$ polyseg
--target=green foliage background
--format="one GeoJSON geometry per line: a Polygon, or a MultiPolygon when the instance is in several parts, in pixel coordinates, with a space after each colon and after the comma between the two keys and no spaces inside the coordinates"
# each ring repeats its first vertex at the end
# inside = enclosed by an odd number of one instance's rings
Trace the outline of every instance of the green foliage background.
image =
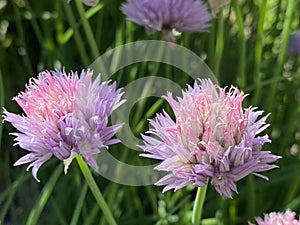
{"type": "MultiPolygon", "coordinates": [[[[290,35],[299,29],[300,2],[295,0],[232,0],[230,4],[226,5],[212,21],[212,25],[208,33],[184,33],[178,38],[177,43],[191,50],[203,58],[217,77],[221,86],[235,85],[248,94],[245,107],[252,105],[271,113],[268,122],[272,125],[266,130],[273,142],[263,147],[283,157],[278,163],[279,168],[265,173],[271,180],[267,181],[250,175],[238,183],[239,192],[230,200],[219,196],[213,188],[209,187],[203,211],[203,224],[219,224],[230,225],[247,224],[248,219],[254,223],[254,217],[270,211],[285,211],[288,207],[300,214],[300,166],[299,151],[300,129],[300,77],[299,58],[285,56],[290,35]]],[[[19,92],[23,90],[30,77],[35,77],[41,70],[65,67],[66,71],[84,69],[100,55],[116,46],[138,40],[159,40],[163,37],[158,32],[149,36],[145,33],[144,28],[127,21],[120,10],[121,0],[102,0],[96,7],[92,8],[82,5],[79,0],[74,0],[69,4],[64,0],[41,1],[27,0],[0,0],[0,104],[9,111],[20,113],[20,109],[11,99],[19,92]]],[[[30,172],[25,171],[26,166],[12,167],[13,163],[25,152],[13,144],[13,137],[8,134],[15,131],[8,123],[0,124],[0,224],[87,224],[106,224],[101,212],[87,186],[76,163],[72,163],[68,175],[63,175],[62,162],[53,158],[39,169],[40,184],[33,179],[30,172]]],[[[153,186],[133,187],[113,183],[94,173],[95,178],[119,225],[163,224],[190,224],[196,189],[190,186],[174,193],[170,191],[161,195],[162,188],[153,186]]],[[[121,87],[140,77],[164,74],[178,83],[183,87],[192,82],[183,72],[164,64],[152,63],[139,63],[123,69],[112,77],[121,87]]],[[[137,135],[147,129],[147,119],[152,117],[164,107],[168,107],[165,102],[150,98],[143,104],[137,105],[133,110],[131,121],[133,132],[137,135]]],[[[130,164],[143,165],[153,163],[153,161],[138,158],[138,153],[119,144],[111,147],[110,151],[116,158],[130,164]]]]}

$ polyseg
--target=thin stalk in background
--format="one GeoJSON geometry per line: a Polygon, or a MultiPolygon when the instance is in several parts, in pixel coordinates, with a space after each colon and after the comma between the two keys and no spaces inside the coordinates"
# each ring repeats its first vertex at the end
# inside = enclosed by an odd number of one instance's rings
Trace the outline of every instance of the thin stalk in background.
{"type": "Polygon", "coordinates": [[[103,214],[107,220],[108,224],[111,225],[117,225],[117,224],[108,206],[103,197],[101,192],[94,179],[87,165],[80,155],[79,154],[76,158],[76,159],[81,170],[89,187],[95,198],[98,204],[98,205],[101,209],[103,214]]]}
{"type": "Polygon", "coordinates": [[[53,196],[49,201],[50,201],[51,205],[51,210],[52,210],[54,215],[53,215],[56,219],[57,220],[57,224],[62,225],[68,225],[70,224],[66,221],[65,214],[59,207],[57,207],[59,204],[53,196]]]}
{"type": "Polygon", "coordinates": [[[56,183],[63,170],[62,169],[62,165],[64,164],[60,164],[54,171],[44,187],[39,196],[35,205],[31,210],[26,222],[26,225],[32,225],[37,224],[40,216],[45,206],[48,201],[49,197],[50,197],[56,183]]]}
{"type": "Polygon", "coordinates": [[[256,37],[255,53],[254,62],[254,75],[253,73],[254,81],[254,88],[255,86],[253,105],[257,105],[261,96],[260,97],[261,89],[261,71],[260,73],[262,57],[263,45],[263,31],[265,18],[266,12],[267,0],[262,0],[260,7],[260,14],[258,23],[258,27],[256,37]]]}
{"type": "Polygon", "coordinates": [[[216,25],[217,23],[214,19],[212,22],[212,26],[211,26],[209,35],[208,40],[208,46],[207,59],[207,63],[210,68],[214,68],[214,58],[216,50],[215,47],[216,38],[215,40],[216,34],[216,25]]]}
{"type": "Polygon", "coordinates": [[[20,174],[16,180],[3,191],[0,195],[1,212],[0,217],[0,224],[4,224],[3,223],[5,220],[7,214],[10,207],[12,207],[14,198],[17,191],[20,187],[30,176],[30,174],[25,174],[25,170],[24,172],[20,174]],[[5,198],[5,203],[2,204],[2,203],[5,198]]]}
{"type": "MultiPolygon", "coordinates": [[[[97,60],[97,66],[102,75],[102,78],[106,78],[108,74],[106,70],[106,68],[100,56],[100,55],[97,43],[89,22],[82,3],[81,0],[75,0],[75,1],[77,8],[83,27],[88,43],[89,44],[93,60],[93,61],[97,60]]],[[[103,7],[101,4],[101,8],[103,7]]]]}
{"type": "Polygon", "coordinates": [[[30,75],[34,74],[33,71],[32,65],[29,57],[28,56],[27,46],[26,44],[24,31],[22,23],[22,20],[19,8],[17,5],[17,1],[16,0],[11,4],[13,5],[15,22],[16,22],[17,36],[18,37],[20,41],[20,45],[19,47],[24,49],[24,55],[22,52],[22,57],[25,67],[27,71],[28,75],[30,75]]]}
{"type": "MultiPolygon", "coordinates": [[[[191,33],[185,33],[181,34],[182,36],[182,41],[181,46],[185,47],[186,48],[191,50],[190,44],[191,40],[191,33]]],[[[183,76],[182,80],[178,80],[178,81],[176,79],[176,82],[180,82],[180,85],[182,82],[184,86],[184,88],[189,81],[190,76],[189,78],[189,76],[183,76]]],[[[188,61],[187,60],[183,60],[183,62],[186,66],[188,63],[188,61]]],[[[199,51],[199,56],[201,53],[201,51],[199,51]]],[[[165,72],[168,74],[168,71],[165,72]]],[[[170,65],[169,68],[171,69],[170,65]]],[[[171,79],[168,77],[167,77],[167,78],[171,79]]]]}
{"type": "Polygon", "coordinates": [[[30,20],[29,20],[31,24],[36,37],[40,46],[43,47],[44,45],[44,40],[45,40],[42,34],[42,31],[40,29],[36,19],[36,16],[30,5],[28,0],[25,0],[25,6],[28,11],[32,13],[32,16],[30,20]]]}
{"type": "MultiPolygon", "coordinates": [[[[0,120],[2,120],[2,107],[4,107],[4,88],[2,75],[1,68],[0,70],[0,120]]],[[[1,121],[0,124],[0,145],[1,147],[2,133],[3,128],[3,124],[1,121]]]]}
{"type": "MultiPolygon", "coordinates": [[[[116,48],[112,57],[112,58],[110,66],[110,71],[117,71],[117,69],[121,63],[122,53],[122,49],[116,48]]],[[[116,31],[115,40],[115,47],[122,45],[124,37],[123,27],[121,26],[119,26],[116,31]]]]}
{"type": "MultiPolygon", "coordinates": [[[[106,188],[104,192],[104,196],[107,197],[107,203],[108,207],[112,209],[114,206],[116,196],[119,189],[120,188],[118,183],[111,182],[106,188]],[[108,198],[107,196],[108,194],[108,198]]],[[[105,225],[106,223],[106,221],[104,217],[102,217],[99,224],[101,225],[105,225]]],[[[126,152],[128,151],[123,151],[126,152]]]]}
{"type": "Polygon", "coordinates": [[[0,205],[4,200],[5,199],[10,195],[10,194],[13,189],[17,189],[29,178],[31,174],[25,174],[25,171],[22,172],[24,173],[21,173],[15,181],[9,185],[8,184],[6,190],[2,191],[2,193],[0,195],[0,205]]]}
{"type": "MultiPolygon", "coordinates": [[[[281,40],[279,54],[277,60],[277,61],[273,75],[273,78],[281,77],[280,76],[283,70],[284,63],[285,61],[287,48],[290,34],[292,21],[294,12],[297,8],[296,6],[297,2],[297,0],[290,0],[286,2],[288,3],[287,7],[284,21],[283,25],[283,29],[281,35],[281,40]]],[[[275,101],[277,87],[278,83],[274,82],[271,86],[270,88],[270,92],[268,93],[269,99],[266,107],[267,111],[271,111],[273,105],[275,101]]]]}
{"type": "Polygon", "coordinates": [[[242,13],[238,2],[236,1],[238,0],[232,0],[232,4],[234,12],[235,12],[236,20],[238,27],[238,63],[237,82],[239,87],[243,90],[246,86],[246,77],[245,73],[246,57],[246,43],[244,31],[244,23],[242,13]]]}
{"type": "MultiPolygon", "coordinates": [[[[107,203],[108,207],[113,208],[118,191],[120,187],[121,186],[117,183],[111,182],[105,190],[104,192],[104,196],[107,197],[107,203]]],[[[120,161],[123,162],[127,159],[128,155],[128,151],[123,151],[121,156],[120,161]]],[[[122,168],[121,164],[118,164],[118,166],[115,171],[116,171],[115,175],[118,176],[118,171],[122,169],[121,166],[122,168]]],[[[103,218],[101,218],[100,223],[100,225],[105,225],[106,223],[105,219],[103,218]]]]}
{"type": "Polygon", "coordinates": [[[87,217],[85,218],[83,222],[84,222],[83,225],[89,225],[94,223],[94,220],[95,222],[97,218],[98,220],[99,211],[100,211],[99,207],[97,203],[96,202],[90,211],[89,209],[89,213],[87,217]]]}
{"type": "Polygon", "coordinates": [[[195,225],[200,225],[201,221],[203,207],[206,195],[207,187],[208,186],[207,184],[201,187],[198,187],[197,192],[196,198],[194,204],[192,218],[192,224],[195,225]]]}
{"type": "Polygon", "coordinates": [[[299,193],[300,180],[300,176],[295,176],[294,179],[293,178],[291,182],[289,182],[289,188],[287,192],[283,206],[288,207],[291,202],[295,199],[297,198],[297,194],[299,193]]]}
{"type": "Polygon", "coordinates": [[[97,44],[95,38],[88,20],[85,14],[85,11],[82,3],[81,0],[75,0],[76,6],[84,29],[91,51],[92,55],[94,60],[101,55],[99,53],[97,44]]]}
{"type": "Polygon", "coordinates": [[[291,210],[299,208],[300,202],[300,195],[299,195],[293,199],[286,207],[282,208],[282,212],[283,211],[287,209],[293,209],[291,210]]]}
{"type": "MultiPolygon", "coordinates": [[[[97,43],[97,46],[101,46],[102,40],[102,32],[104,29],[104,23],[105,21],[104,16],[104,12],[101,12],[97,14],[96,21],[96,25],[95,25],[97,28],[94,33],[95,34],[95,38],[97,43]]],[[[96,7],[101,4],[101,7],[102,9],[104,5],[102,3],[98,3],[98,5],[96,5],[96,7]]],[[[91,9],[93,8],[95,7],[91,7],[91,9]]]]}
{"type": "MultiPolygon", "coordinates": [[[[125,36],[126,40],[125,43],[129,43],[134,41],[134,32],[135,24],[133,22],[126,20],[125,21],[125,36]]],[[[139,66],[140,65],[131,65],[130,68],[129,76],[129,80],[128,82],[135,80],[138,72],[139,66]]],[[[131,55],[131,51],[129,51],[128,53],[128,57],[130,60],[133,56],[131,55]]]]}
{"type": "Polygon", "coordinates": [[[220,66],[223,52],[224,44],[224,24],[223,9],[220,9],[219,13],[218,14],[217,33],[216,34],[216,46],[214,58],[214,64],[212,69],[218,81],[220,82],[220,73],[219,75],[220,70],[220,66]]]}
{"type": "MultiPolygon", "coordinates": [[[[141,94],[141,96],[145,97],[149,96],[150,91],[153,87],[153,83],[155,79],[155,75],[156,77],[161,63],[157,62],[155,62],[154,68],[153,68],[150,77],[151,75],[151,77],[144,87],[143,91],[141,94]]],[[[136,104],[138,105],[134,120],[133,124],[137,126],[138,122],[141,118],[147,101],[144,99],[140,101],[136,104]]],[[[161,47],[157,53],[158,59],[161,59],[164,54],[165,49],[162,48],[161,47]]],[[[139,133],[142,131],[140,130],[135,130],[139,133]]]]}
{"type": "Polygon", "coordinates": [[[82,187],[81,192],[76,205],[73,215],[71,220],[70,225],[76,225],[78,224],[78,220],[83,206],[84,204],[85,199],[88,188],[88,186],[86,182],[85,182],[82,187]]]}
{"type": "Polygon", "coordinates": [[[77,25],[74,15],[69,4],[64,0],[62,0],[66,15],[72,29],[73,29],[74,33],[75,42],[79,52],[80,57],[84,66],[86,67],[89,65],[90,61],[90,60],[85,50],[84,45],[83,39],[82,39],[79,31],[77,25]]]}
{"type": "MultiPolygon", "coordinates": [[[[276,78],[274,78],[266,79],[262,81],[261,82],[261,88],[264,87],[265,87],[269,86],[275,82],[286,81],[287,79],[287,77],[280,76],[276,78]]],[[[292,79],[296,79],[300,78],[300,74],[298,73],[294,73],[288,78],[292,79]]],[[[254,90],[255,89],[254,85],[249,85],[245,90],[245,92],[250,92],[254,90]]]]}
{"type": "MultiPolygon", "coordinates": [[[[72,27],[68,28],[67,30],[63,32],[59,23],[62,23],[62,21],[57,21],[57,40],[59,44],[64,44],[68,42],[73,35],[74,33],[74,31],[72,27]]],[[[96,7],[91,7],[90,9],[86,11],[85,15],[87,19],[89,19],[99,12],[103,7],[104,5],[100,3],[95,6],[96,7]]],[[[95,34],[98,34],[96,35],[101,34],[101,30],[102,24],[98,25],[97,26],[97,31],[99,31],[95,34]]],[[[103,14],[100,13],[98,14],[100,18],[97,22],[102,22],[102,20],[103,14]]],[[[97,36],[97,40],[99,39],[100,41],[100,35],[99,36],[99,37],[97,36]]]]}
{"type": "Polygon", "coordinates": [[[248,175],[250,176],[247,176],[247,190],[248,188],[247,195],[247,212],[248,218],[254,218],[256,215],[256,197],[257,197],[255,189],[255,184],[254,179],[252,175],[248,175]]]}

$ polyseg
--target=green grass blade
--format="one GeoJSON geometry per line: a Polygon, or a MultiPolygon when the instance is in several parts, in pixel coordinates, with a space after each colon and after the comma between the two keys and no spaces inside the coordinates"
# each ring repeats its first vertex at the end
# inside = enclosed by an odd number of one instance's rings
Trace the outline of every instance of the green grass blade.
{"type": "Polygon", "coordinates": [[[78,220],[80,215],[80,213],[82,209],[86,195],[88,188],[88,187],[87,183],[84,183],[84,185],[81,191],[81,193],[78,200],[75,208],[74,213],[71,220],[70,225],[74,225],[78,224],[78,220]]]}
{"type": "Polygon", "coordinates": [[[26,225],[32,225],[37,224],[37,223],[42,212],[45,206],[48,201],[49,197],[50,197],[56,183],[63,170],[62,168],[63,164],[61,163],[56,169],[51,176],[41,192],[39,197],[34,207],[32,208],[27,220],[26,225]]]}
{"type": "Polygon", "coordinates": [[[243,89],[246,87],[246,77],[245,73],[246,61],[246,45],[245,30],[242,12],[241,8],[237,0],[232,0],[232,4],[234,12],[235,12],[237,25],[238,25],[238,47],[239,55],[238,53],[239,58],[238,67],[238,74],[237,81],[240,88],[243,89]]]}
{"type": "Polygon", "coordinates": [[[74,37],[76,45],[77,46],[80,57],[84,66],[88,66],[90,61],[86,51],[83,44],[81,43],[84,43],[78,28],[76,20],[74,15],[69,4],[64,0],[62,0],[66,15],[67,18],[70,24],[70,25],[74,32],[74,37]]]}
{"type": "Polygon", "coordinates": [[[19,187],[29,178],[31,174],[28,174],[30,173],[24,175],[25,171],[21,174],[20,175],[17,180],[12,183],[0,196],[0,204],[5,198],[6,200],[6,201],[3,208],[1,209],[0,220],[0,224],[3,224],[5,217],[6,216],[8,211],[11,206],[13,198],[15,195],[19,187]]]}
{"type": "MultiPolygon", "coordinates": [[[[286,53],[288,45],[291,29],[292,22],[293,20],[293,16],[296,9],[297,0],[289,0],[287,6],[286,13],[284,18],[283,29],[281,34],[281,38],[280,49],[276,64],[275,69],[273,76],[273,78],[276,78],[281,76],[284,64],[286,57],[286,53]]],[[[266,109],[268,110],[266,111],[271,111],[275,101],[276,92],[278,83],[273,83],[270,92],[267,94],[271,97],[268,100],[266,109]]]]}

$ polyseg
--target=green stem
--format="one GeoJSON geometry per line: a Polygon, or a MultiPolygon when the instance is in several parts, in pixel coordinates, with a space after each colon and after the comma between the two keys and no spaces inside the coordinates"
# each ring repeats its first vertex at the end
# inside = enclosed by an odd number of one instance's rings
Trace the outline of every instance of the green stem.
{"type": "MultiPolygon", "coordinates": [[[[186,48],[189,49],[191,49],[190,45],[191,41],[191,34],[189,33],[185,33],[183,34],[182,35],[182,41],[181,45],[186,48]]],[[[183,84],[185,87],[189,80],[190,76],[181,76],[183,77],[179,80],[176,80],[177,84],[183,84]]],[[[168,80],[169,79],[173,79],[171,77],[171,67],[168,64],[169,72],[166,71],[166,74],[170,74],[170,75],[167,75],[168,80]]],[[[188,67],[188,60],[183,60],[183,62],[184,66],[188,67]]],[[[199,51],[199,54],[201,54],[201,51],[199,51]]],[[[170,53],[169,51],[166,52],[170,53]]]]}
{"type": "MultiPolygon", "coordinates": [[[[60,44],[64,44],[68,42],[71,37],[73,36],[74,32],[73,28],[71,27],[66,30],[67,31],[62,31],[62,29],[58,28],[57,38],[57,42],[60,44]]],[[[102,17],[103,13],[97,13],[100,12],[102,9],[104,5],[100,3],[93,7],[92,7],[88,10],[87,10],[85,14],[87,19],[89,19],[95,15],[96,14],[97,14],[102,17]]],[[[98,19],[97,21],[101,23],[95,27],[99,28],[97,30],[101,31],[102,19],[98,19]]],[[[98,36],[97,40],[100,40],[100,34],[98,38],[98,36]]],[[[97,32],[98,35],[101,32],[97,32]]],[[[61,21],[57,22],[60,23],[61,21]]],[[[57,25],[58,27],[60,26],[58,25],[57,25]]]]}
{"type": "MultiPolygon", "coordinates": [[[[115,202],[115,198],[119,189],[119,184],[117,183],[110,183],[107,189],[105,190],[108,192],[104,192],[104,196],[107,196],[107,203],[109,207],[113,207],[113,203],[115,202]]],[[[120,159],[121,162],[125,162],[128,156],[128,150],[127,152],[126,150],[122,152],[122,155],[120,159]]],[[[115,175],[117,176],[122,173],[119,172],[122,168],[121,164],[119,164],[116,169],[115,175]]],[[[102,218],[101,217],[100,225],[104,225],[106,224],[104,219],[102,218]]]]}
{"type": "MultiPolygon", "coordinates": [[[[296,6],[297,0],[289,0],[288,3],[282,32],[281,37],[282,42],[280,44],[280,49],[277,62],[276,65],[275,70],[272,77],[275,78],[280,77],[281,74],[283,69],[284,63],[286,56],[286,52],[288,44],[290,33],[291,26],[294,12],[297,8],[296,6]]],[[[267,111],[272,111],[271,109],[274,104],[277,87],[278,83],[274,82],[268,95],[270,98],[268,102],[269,103],[267,106],[267,111]]]]}
{"type": "Polygon", "coordinates": [[[220,75],[219,73],[221,60],[224,46],[224,22],[223,11],[221,8],[218,15],[217,31],[216,40],[216,47],[214,60],[214,64],[213,71],[218,81],[220,82],[220,75]]]}
{"type": "Polygon", "coordinates": [[[97,217],[99,214],[99,208],[97,204],[94,204],[92,208],[91,209],[90,211],[89,209],[89,214],[85,217],[83,221],[84,221],[83,225],[86,225],[95,224],[96,219],[98,219],[97,217]]]}
{"type": "Polygon", "coordinates": [[[27,219],[26,225],[32,225],[37,224],[41,214],[47,203],[51,195],[57,181],[62,172],[62,164],[60,164],[53,173],[52,175],[47,182],[39,196],[35,205],[31,210],[29,215],[27,219]]]}
{"type": "Polygon", "coordinates": [[[242,13],[237,1],[238,0],[232,0],[233,10],[235,11],[237,26],[238,24],[238,48],[239,52],[238,57],[239,57],[238,68],[238,72],[237,81],[240,88],[243,89],[246,87],[245,64],[246,66],[246,44],[244,30],[244,25],[242,13]]]}
{"type": "Polygon", "coordinates": [[[258,24],[258,28],[256,38],[255,54],[254,63],[254,84],[255,88],[254,95],[254,100],[255,106],[258,102],[260,97],[261,85],[261,76],[260,71],[262,58],[263,42],[263,29],[266,12],[267,0],[263,0],[260,7],[260,15],[258,24]]]}
{"type": "Polygon", "coordinates": [[[83,28],[87,37],[88,43],[90,46],[92,55],[95,60],[100,55],[99,53],[97,44],[92,31],[91,27],[85,14],[85,11],[81,1],[79,0],[75,0],[75,1],[80,18],[83,26],[83,28]]]}
{"type": "Polygon", "coordinates": [[[193,212],[192,217],[192,224],[195,225],[200,225],[202,213],[203,206],[206,194],[207,188],[208,185],[206,184],[207,185],[198,188],[196,198],[194,204],[193,212]]]}
{"type": "Polygon", "coordinates": [[[79,217],[84,204],[85,198],[86,198],[87,188],[88,188],[87,183],[84,183],[83,188],[82,186],[81,192],[76,205],[73,215],[71,220],[70,225],[74,225],[78,224],[79,217]]]}
{"type": "MultiPolygon", "coordinates": [[[[155,62],[155,64],[150,76],[152,76],[151,77],[145,86],[141,94],[142,97],[148,97],[150,92],[153,87],[153,83],[155,79],[155,75],[156,77],[160,66],[160,64],[159,62],[155,62]]],[[[147,101],[144,99],[142,99],[142,100],[138,102],[138,107],[136,112],[135,117],[133,124],[136,125],[137,125],[143,114],[145,106],[147,101]]],[[[161,59],[165,53],[166,50],[164,48],[160,48],[158,52],[157,53],[157,59],[161,60],[161,59]]],[[[139,130],[138,132],[140,132],[139,130]]]]}
{"type": "Polygon", "coordinates": [[[42,32],[37,22],[36,15],[33,11],[28,1],[29,0],[25,0],[25,5],[26,9],[30,12],[32,12],[32,19],[31,17],[30,22],[32,26],[33,30],[35,33],[35,35],[38,41],[40,46],[43,47],[44,45],[44,40],[45,40],[42,34],[42,32]]]}
{"type": "Polygon", "coordinates": [[[87,183],[95,198],[97,202],[103,213],[103,214],[106,218],[109,225],[117,225],[109,208],[103,197],[101,192],[96,183],[87,165],[80,155],[79,154],[76,158],[76,159],[81,170],[85,178],[87,183]]]}
{"type": "Polygon", "coordinates": [[[29,175],[31,174],[27,173],[28,174],[24,175],[24,171],[23,173],[19,175],[18,179],[8,186],[7,187],[0,195],[0,203],[2,207],[1,209],[0,218],[0,224],[2,224],[1,221],[4,221],[8,213],[9,208],[13,208],[13,204],[12,204],[17,191],[20,186],[30,177],[29,175]],[[5,203],[4,201],[5,198],[5,203]]]}
{"type": "Polygon", "coordinates": [[[22,57],[25,66],[27,70],[28,75],[30,75],[34,74],[32,64],[29,56],[28,55],[28,50],[25,39],[24,27],[22,23],[22,19],[20,11],[18,6],[17,5],[17,1],[14,1],[12,5],[13,5],[15,22],[16,22],[17,37],[19,37],[20,44],[19,48],[20,47],[24,48],[25,52],[25,53],[22,57]]]}
{"type": "Polygon", "coordinates": [[[255,184],[253,176],[248,176],[247,179],[248,197],[247,206],[248,214],[249,218],[254,218],[254,217],[256,214],[256,201],[257,197],[255,189],[255,184]]]}
{"type": "MultiPolygon", "coordinates": [[[[117,48],[118,46],[122,45],[124,37],[124,33],[122,28],[124,27],[120,26],[119,26],[116,31],[115,40],[115,45],[116,49],[113,54],[110,67],[110,71],[117,71],[117,69],[121,63],[122,59],[122,47],[121,49],[117,48]]],[[[129,58],[131,58],[130,55],[129,58]]]]}
{"type": "MultiPolygon", "coordinates": [[[[212,21],[212,25],[211,30],[209,34],[208,42],[207,63],[210,68],[214,68],[214,59],[216,48],[215,50],[216,36],[216,24],[218,24],[214,21],[212,21]]],[[[219,83],[219,80],[218,81],[219,83]]]]}
{"type": "Polygon", "coordinates": [[[74,32],[74,37],[79,53],[81,59],[85,67],[89,65],[89,59],[85,50],[83,43],[84,43],[82,39],[76,23],[74,16],[69,4],[64,0],[62,0],[64,7],[66,15],[70,24],[74,32]]]}

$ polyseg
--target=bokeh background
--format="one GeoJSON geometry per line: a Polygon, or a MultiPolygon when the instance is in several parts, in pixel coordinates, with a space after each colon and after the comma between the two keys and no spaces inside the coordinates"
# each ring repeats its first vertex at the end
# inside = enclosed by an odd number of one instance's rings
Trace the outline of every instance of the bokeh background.
{"type": "MultiPolygon", "coordinates": [[[[249,95],[246,99],[244,107],[256,106],[271,114],[267,121],[271,126],[265,131],[271,138],[272,142],[263,148],[283,157],[277,164],[280,168],[264,173],[271,179],[267,181],[251,175],[238,182],[238,193],[231,199],[219,196],[213,188],[209,187],[203,211],[203,224],[214,224],[233,225],[246,224],[264,213],[274,211],[284,211],[289,208],[300,214],[300,164],[299,151],[300,129],[300,57],[287,54],[290,37],[300,28],[300,2],[296,0],[233,0],[221,8],[212,21],[210,29],[204,33],[183,33],[177,37],[177,43],[189,49],[201,57],[214,73],[221,86],[235,85],[249,95]]],[[[139,40],[162,40],[163,36],[159,32],[147,34],[144,28],[127,20],[120,10],[120,5],[125,1],[115,0],[103,0],[95,7],[84,6],[79,0],[73,0],[68,4],[66,0],[39,1],[29,0],[0,0],[0,106],[12,112],[21,113],[20,107],[11,99],[24,89],[29,78],[37,76],[40,71],[64,67],[66,71],[85,69],[98,57],[108,50],[120,45],[139,40]]],[[[13,137],[8,134],[15,131],[9,123],[0,124],[0,224],[52,224],[82,224],[89,225],[94,224],[105,225],[106,223],[99,208],[87,186],[76,163],[72,163],[68,174],[64,176],[62,162],[53,158],[39,169],[40,184],[36,182],[30,172],[26,172],[26,166],[13,167],[13,163],[26,152],[13,144],[13,137]]],[[[191,185],[175,192],[171,191],[161,194],[162,188],[153,185],[137,187],[122,185],[109,181],[94,172],[95,178],[119,225],[130,225],[151,224],[160,225],[177,224],[182,225],[191,224],[193,202],[196,194],[196,188],[191,185]]],[[[173,80],[183,88],[194,82],[187,74],[169,65],[152,62],[143,62],[126,67],[113,75],[111,79],[116,81],[120,88],[139,78],[147,76],[162,76],[173,80]]],[[[171,111],[166,102],[160,98],[150,97],[132,107],[129,121],[132,131],[137,137],[148,128],[147,119],[152,118],[164,108],[171,111]]],[[[150,165],[156,161],[138,157],[139,152],[132,150],[120,144],[110,146],[110,153],[119,160],[132,165],[150,165]]]]}

